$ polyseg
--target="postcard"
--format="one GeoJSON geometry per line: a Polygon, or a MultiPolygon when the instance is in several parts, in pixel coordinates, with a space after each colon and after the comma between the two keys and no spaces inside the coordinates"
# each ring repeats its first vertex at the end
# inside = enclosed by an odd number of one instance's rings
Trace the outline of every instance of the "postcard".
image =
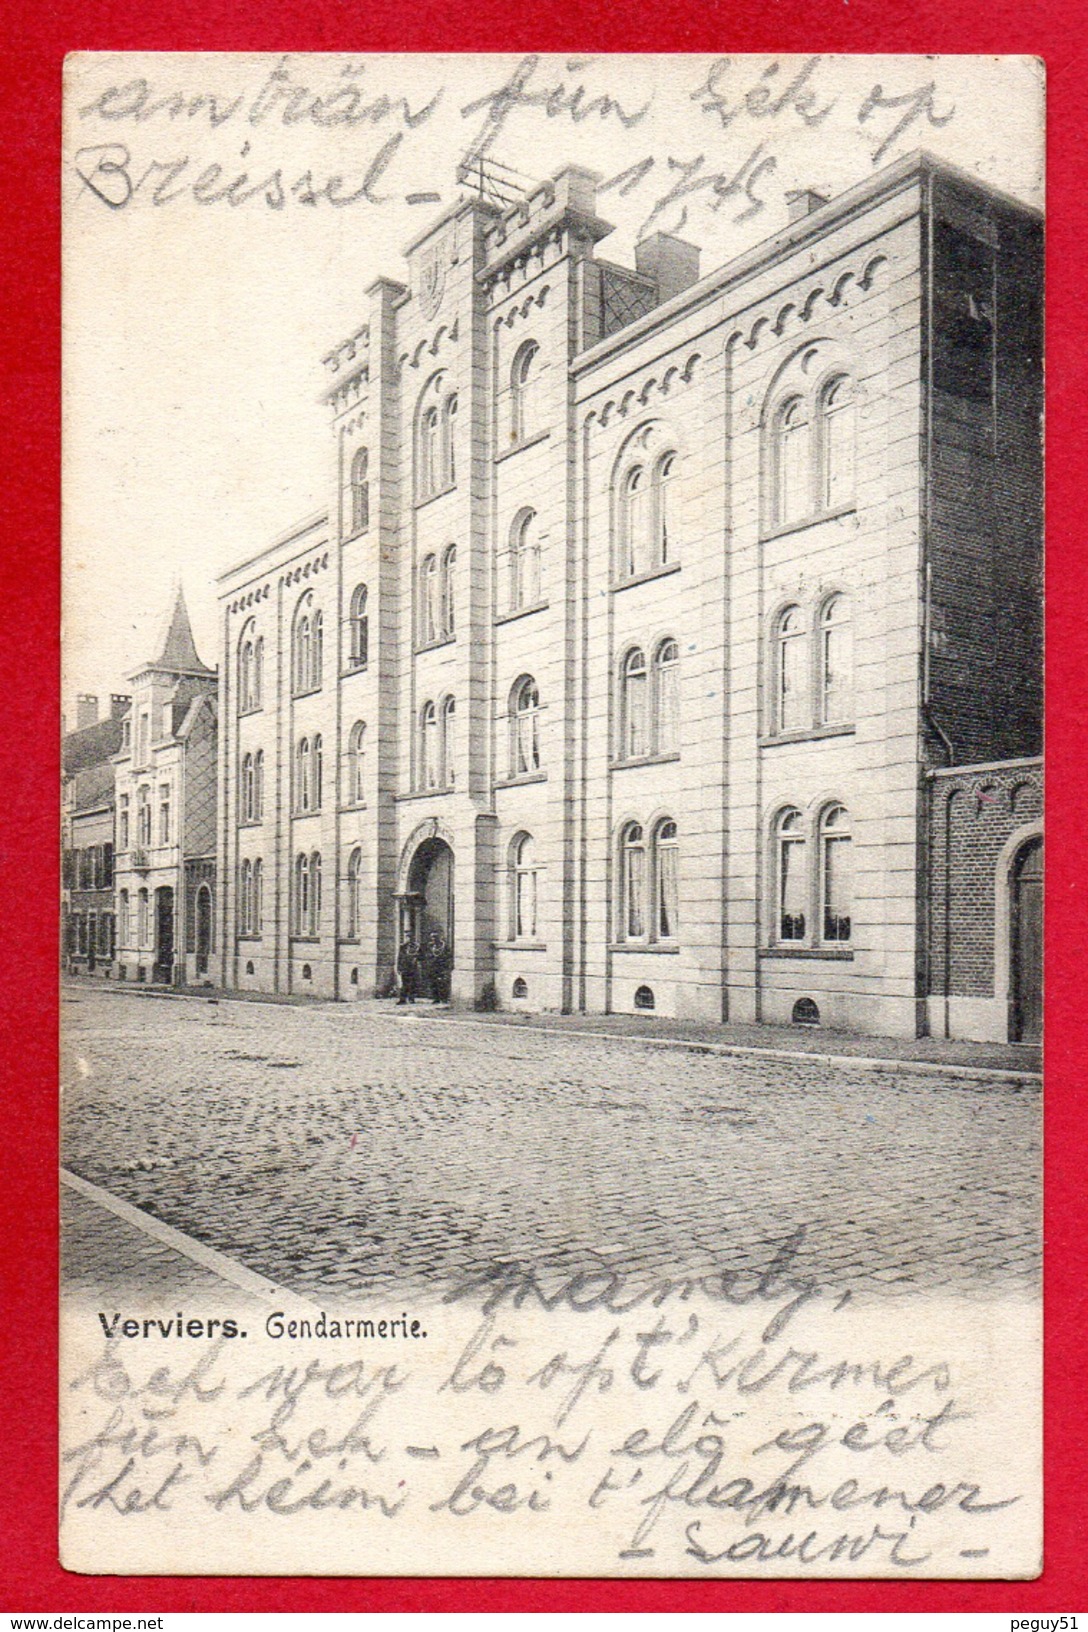
{"type": "Polygon", "coordinates": [[[66,61],[64,157],[64,663],[62,977],[61,1562],[80,1573],[1032,1579],[1042,1570],[1041,1364],[1043,66],[1028,57],[82,54],[66,61]]]}

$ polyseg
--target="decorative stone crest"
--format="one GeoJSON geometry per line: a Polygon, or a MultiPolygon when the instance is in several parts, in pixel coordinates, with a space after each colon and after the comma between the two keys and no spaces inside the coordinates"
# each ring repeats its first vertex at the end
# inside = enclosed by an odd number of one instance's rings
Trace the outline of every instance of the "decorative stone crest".
{"type": "Polygon", "coordinates": [[[424,317],[429,320],[435,316],[441,307],[445,283],[445,243],[440,243],[430,247],[420,264],[418,296],[424,317]]]}

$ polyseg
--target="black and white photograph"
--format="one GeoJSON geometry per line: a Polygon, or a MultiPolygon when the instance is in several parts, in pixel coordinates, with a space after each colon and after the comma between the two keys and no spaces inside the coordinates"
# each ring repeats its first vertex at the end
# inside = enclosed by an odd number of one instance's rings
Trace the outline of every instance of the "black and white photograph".
{"type": "Polygon", "coordinates": [[[79,1573],[1031,1579],[1042,1570],[1041,1205],[1043,966],[1043,369],[1044,67],[1028,57],[87,54],[67,58],[62,189],[64,354],[62,873],[61,1562],[79,1573]]]}

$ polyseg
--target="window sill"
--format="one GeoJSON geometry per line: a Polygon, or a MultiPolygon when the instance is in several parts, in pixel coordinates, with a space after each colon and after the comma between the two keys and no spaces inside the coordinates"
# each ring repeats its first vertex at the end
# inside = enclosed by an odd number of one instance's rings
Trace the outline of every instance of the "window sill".
{"type": "Polygon", "coordinates": [[[762,736],[758,740],[759,747],[764,748],[798,742],[828,739],[855,734],[856,728],[854,724],[836,724],[824,726],[805,728],[762,736]]]}
{"type": "Polygon", "coordinates": [[[518,608],[496,615],[493,620],[496,625],[506,624],[548,608],[549,604],[548,600],[539,600],[529,605],[518,608]]]}
{"type": "Polygon", "coordinates": [[[413,507],[418,510],[426,506],[456,490],[456,483],[450,483],[416,499],[413,507]]]}
{"type": "Polygon", "coordinates": [[[238,709],[238,719],[245,718],[263,711],[263,705],[258,703],[248,707],[238,709]]]}
{"type": "Polygon", "coordinates": [[[342,804],[339,808],[341,814],[346,814],[364,811],[369,808],[366,801],[359,801],[342,804]]]}
{"type": "Polygon", "coordinates": [[[239,821],[238,824],[239,829],[245,830],[262,827],[263,823],[263,818],[247,818],[239,821]]]}
{"type": "Polygon", "coordinates": [[[539,941],[521,940],[506,940],[492,942],[493,949],[504,951],[547,952],[547,944],[539,941]]]}
{"type": "Polygon", "coordinates": [[[369,667],[368,660],[358,662],[349,661],[342,670],[342,677],[346,678],[356,674],[365,673],[369,667]]]}
{"type": "Polygon", "coordinates": [[[361,944],[359,935],[345,935],[338,937],[337,944],[343,946],[357,946],[361,944]]]}
{"type": "Polygon", "coordinates": [[[399,803],[446,797],[450,795],[456,790],[451,786],[447,786],[407,792],[395,795],[395,799],[399,803]]]}
{"type": "Polygon", "coordinates": [[[529,437],[523,438],[495,455],[493,461],[496,465],[518,453],[550,439],[550,430],[546,429],[529,437]]]}
{"type": "Polygon", "coordinates": [[[297,700],[306,697],[319,694],[323,687],[320,685],[312,686],[292,691],[292,698],[297,700]]]}
{"type": "Polygon", "coordinates": [[[826,947],[807,947],[803,946],[791,947],[783,945],[759,949],[758,956],[764,959],[790,959],[836,961],[854,961],[854,951],[850,948],[826,947]]]}
{"type": "Polygon", "coordinates": [[[610,763],[609,770],[616,771],[624,769],[679,762],[681,756],[678,750],[641,756],[635,758],[616,760],[610,763]]]}
{"type": "Polygon", "coordinates": [[[434,639],[419,643],[415,648],[416,655],[435,650],[448,645],[454,644],[456,638],[454,634],[444,634],[434,639]]]}
{"type": "Polygon", "coordinates": [[[344,536],[343,543],[350,543],[366,536],[370,532],[369,521],[366,525],[357,529],[349,530],[344,536]]]}
{"type": "Polygon", "coordinates": [[[321,806],[316,808],[307,810],[296,810],[291,812],[291,820],[303,820],[321,816],[322,812],[321,806]]]}
{"type": "Polygon", "coordinates": [[[237,942],[253,943],[263,941],[263,935],[259,933],[247,933],[239,933],[236,937],[237,942]]]}
{"type": "Polygon", "coordinates": [[[680,950],[679,946],[675,944],[665,944],[658,942],[621,941],[608,944],[609,953],[623,953],[659,956],[660,955],[678,955],[680,950]]]}
{"type": "Polygon", "coordinates": [[[681,568],[681,563],[677,561],[653,567],[637,574],[617,580],[611,586],[613,594],[638,585],[679,572],[681,568]]]}
{"type": "Polygon", "coordinates": [[[493,785],[496,789],[513,787],[546,782],[549,774],[541,769],[530,773],[522,773],[517,775],[496,780],[493,785]]]}
{"type": "Polygon", "coordinates": [[[856,500],[846,504],[812,513],[801,519],[772,527],[761,534],[761,541],[766,542],[833,520],[856,513],[856,500]]]}
{"type": "Polygon", "coordinates": [[[314,935],[304,935],[294,934],[288,937],[291,945],[305,944],[306,945],[315,944],[320,944],[320,936],[314,935]]]}

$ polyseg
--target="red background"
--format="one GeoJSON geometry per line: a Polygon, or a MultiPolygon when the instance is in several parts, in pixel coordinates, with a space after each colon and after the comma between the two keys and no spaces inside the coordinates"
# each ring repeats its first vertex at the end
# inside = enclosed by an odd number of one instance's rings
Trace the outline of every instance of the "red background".
{"type": "Polygon", "coordinates": [[[132,8],[110,0],[6,0],[0,107],[3,263],[2,406],[6,430],[0,503],[7,534],[0,552],[3,622],[0,638],[0,1045],[9,1160],[0,1195],[4,1250],[0,1340],[0,1388],[7,1452],[0,1492],[3,1610],[151,1613],[188,1610],[725,1610],[1074,1612],[1086,1608],[1088,1433],[1085,1426],[1085,1246],[1080,1063],[1088,1040],[1088,1005],[1083,996],[1085,841],[1079,818],[1088,780],[1083,756],[1088,589],[1083,527],[1088,333],[1082,241],[1088,230],[1085,8],[1053,0],[826,0],[821,11],[780,0],[610,0],[593,19],[573,0],[533,9],[531,31],[507,0],[456,4],[271,0],[254,23],[239,21],[233,0],[165,0],[132,8]],[[56,962],[59,586],[59,167],[62,58],[68,50],[350,50],[555,50],[1031,53],[1047,61],[1049,102],[1048,487],[1048,846],[1045,1573],[1033,1583],[502,1581],[80,1577],[56,1563],[56,962]]]}

